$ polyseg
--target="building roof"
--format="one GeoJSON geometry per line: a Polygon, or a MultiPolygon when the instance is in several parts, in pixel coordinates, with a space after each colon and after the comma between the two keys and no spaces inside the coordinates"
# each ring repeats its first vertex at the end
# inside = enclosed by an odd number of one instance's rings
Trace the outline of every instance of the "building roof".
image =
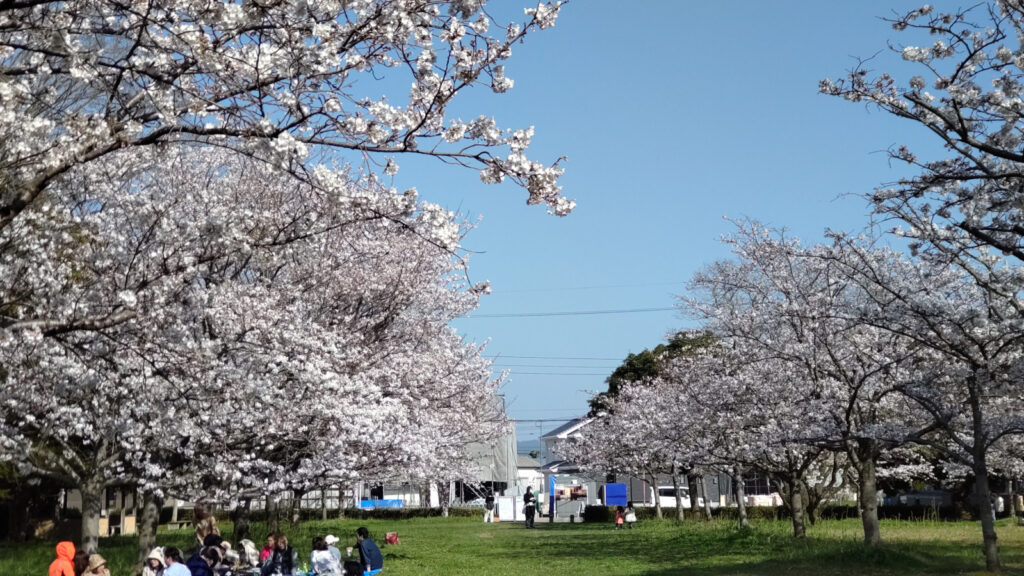
{"type": "Polygon", "coordinates": [[[556,460],[546,464],[540,469],[542,472],[555,474],[556,473],[576,473],[580,472],[580,466],[565,460],[556,460]]]}
{"type": "Polygon", "coordinates": [[[577,418],[571,420],[565,424],[556,428],[545,434],[541,437],[542,439],[557,438],[566,438],[570,434],[590,422],[591,418],[577,418]]]}

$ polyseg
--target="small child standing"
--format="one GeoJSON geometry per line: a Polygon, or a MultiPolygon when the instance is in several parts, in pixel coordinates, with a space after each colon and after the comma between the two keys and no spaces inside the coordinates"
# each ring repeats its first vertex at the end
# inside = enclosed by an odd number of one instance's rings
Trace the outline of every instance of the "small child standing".
{"type": "Polygon", "coordinates": [[[624,520],[628,525],[629,529],[632,529],[637,520],[636,511],[634,507],[632,502],[629,502],[624,512],[624,520]]]}
{"type": "Polygon", "coordinates": [[[624,509],[621,505],[616,508],[615,523],[615,529],[622,529],[624,522],[624,509]]]}

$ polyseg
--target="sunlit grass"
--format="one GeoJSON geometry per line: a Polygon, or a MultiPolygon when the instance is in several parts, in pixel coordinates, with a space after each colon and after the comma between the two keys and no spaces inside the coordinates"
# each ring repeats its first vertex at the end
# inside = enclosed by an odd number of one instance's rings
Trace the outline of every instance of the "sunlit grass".
{"type": "MultiPolygon", "coordinates": [[[[862,546],[859,520],[822,521],[809,529],[806,541],[793,540],[788,522],[761,521],[748,530],[737,529],[732,522],[718,521],[712,523],[657,521],[642,522],[633,530],[615,530],[604,524],[538,524],[538,530],[525,530],[521,524],[482,524],[478,520],[427,518],[400,521],[343,521],[307,522],[286,532],[304,560],[308,557],[312,536],[332,533],[342,538],[341,547],[354,540],[354,530],[366,524],[382,545],[384,532],[397,531],[402,542],[396,546],[383,546],[386,574],[396,576],[421,576],[428,574],[460,576],[520,576],[527,574],[606,576],[644,575],[648,576],[693,575],[854,575],[979,574],[984,568],[977,523],[916,522],[893,520],[881,522],[885,546],[871,551],[862,546]]],[[[0,576],[42,575],[53,556],[53,542],[36,542],[25,545],[0,545],[0,576]]],[[[1003,521],[998,526],[1003,563],[1007,574],[1024,574],[1024,530],[1003,521]]],[[[135,553],[133,538],[112,538],[101,541],[101,552],[108,558],[113,576],[128,575],[135,553]]],[[[191,542],[191,532],[160,533],[158,543],[188,547],[191,542]]],[[[265,527],[255,524],[252,539],[260,543],[265,527]]],[[[224,531],[230,540],[230,525],[224,531]]]]}

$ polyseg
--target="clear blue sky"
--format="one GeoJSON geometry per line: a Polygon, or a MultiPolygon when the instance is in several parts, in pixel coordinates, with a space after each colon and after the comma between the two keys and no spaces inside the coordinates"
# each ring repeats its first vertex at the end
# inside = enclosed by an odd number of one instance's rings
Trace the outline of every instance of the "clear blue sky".
{"type": "MultiPolygon", "coordinates": [[[[566,155],[564,191],[579,204],[574,214],[561,220],[525,203],[525,193],[512,186],[483,186],[474,172],[401,157],[397,187],[417,186],[422,196],[481,220],[464,245],[477,253],[471,259],[471,279],[492,281],[494,293],[484,299],[478,314],[523,313],[670,307],[696,269],[727,255],[718,238],[733,227],[724,218],[750,217],[788,229],[805,240],[819,240],[825,228],[858,231],[867,224],[867,206],[856,196],[906,173],[906,166],[891,165],[883,150],[899,142],[926,153],[929,143],[920,129],[878,111],[817,94],[818,80],[838,76],[855,63],[853,56],[871,56],[891,43],[911,42],[878,18],[920,6],[912,2],[728,1],[685,2],[664,0],[627,3],[604,0],[576,0],[565,7],[555,28],[534,35],[516,49],[506,71],[516,84],[511,92],[499,96],[482,90],[462,95],[453,115],[468,119],[482,113],[493,115],[504,128],[537,127],[530,158],[547,161],[566,155]]],[[[495,366],[512,370],[505,389],[510,415],[518,419],[565,418],[583,414],[591,391],[604,390],[604,379],[626,355],[659,344],[668,332],[692,324],[670,311],[618,315],[464,319],[455,324],[470,340],[490,340],[487,353],[501,355],[495,366]],[[510,356],[549,356],[553,360],[514,358],[510,356]],[[608,358],[604,360],[572,360],[568,357],[608,358]]],[[[883,52],[872,67],[906,74],[908,65],[883,52]]],[[[519,424],[520,441],[557,426],[558,422],[519,424]]],[[[518,0],[492,0],[495,12],[522,6],[518,0]]]]}

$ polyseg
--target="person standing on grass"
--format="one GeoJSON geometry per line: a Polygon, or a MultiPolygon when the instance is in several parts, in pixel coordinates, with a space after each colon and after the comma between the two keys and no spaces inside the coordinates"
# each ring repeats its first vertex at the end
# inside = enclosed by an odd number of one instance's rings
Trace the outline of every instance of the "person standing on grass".
{"type": "Polygon", "coordinates": [[[193,511],[193,524],[196,538],[200,547],[204,546],[206,537],[212,534],[220,535],[220,531],[217,524],[217,520],[203,505],[197,505],[193,511]]]}
{"type": "Polygon", "coordinates": [[[627,503],[627,506],[624,512],[624,519],[629,529],[632,529],[634,525],[637,521],[636,511],[632,501],[627,503]]]}
{"type": "Polygon", "coordinates": [[[164,549],[164,560],[166,567],[164,571],[164,576],[192,576],[192,573],[184,563],[180,549],[173,547],[168,547],[164,549]]]}
{"type": "Polygon", "coordinates": [[[56,545],[56,559],[49,565],[48,576],[76,576],[73,562],[76,552],[75,545],[69,541],[62,541],[56,545]]]}
{"type": "Polygon", "coordinates": [[[534,528],[535,517],[537,510],[537,500],[532,491],[532,487],[528,486],[523,498],[524,502],[524,511],[526,528],[534,528]]]}
{"type": "Polygon", "coordinates": [[[357,540],[357,546],[360,557],[360,564],[364,567],[364,575],[371,576],[378,573],[382,570],[383,558],[382,554],[379,548],[370,537],[367,527],[361,527],[356,530],[357,540]]]}
{"type": "Polygon", "coordinates": [[[494,521],[495,498],[494,497],[493,492],[489,491],[485,499],[484,508],[485,508],[484,523],[493,523],[494,521]]]}
{"type": "Polygon", "coordinates": [[[614,520],[615,522],[615,529],[617,530],[622,528],[624,523],[625,515],[625,511],[622,505],[617,506],[614,520]]]}

